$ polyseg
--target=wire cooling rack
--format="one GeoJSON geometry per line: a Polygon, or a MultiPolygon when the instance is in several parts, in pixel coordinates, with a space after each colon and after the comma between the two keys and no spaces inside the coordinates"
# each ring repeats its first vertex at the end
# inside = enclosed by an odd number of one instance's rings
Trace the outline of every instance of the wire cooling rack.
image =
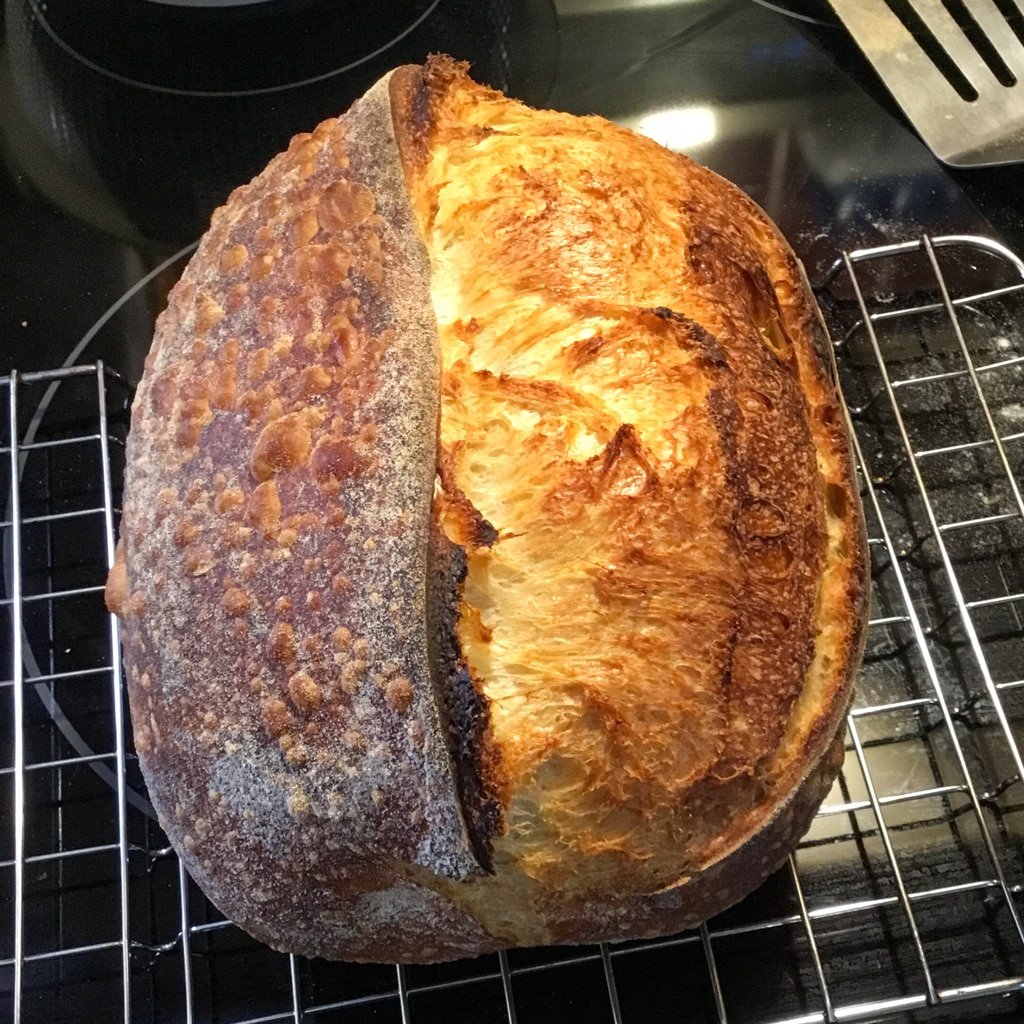
{"type": "Polygon", "coordinates": [[[2,420],[5,649],[0,686],[0,890],[5,910],[0,936],[0,1020],[152,1024],[394,1021],[555,1022],[771,1022],[1017,1020],[1024,1006],[1024,931],[1022,925],[1024,613],[1024,262],[992,241],[970,237],[938,237],[842,254],[817,291],[835,343],[837,370],[854,432],[873,561],[873,611],[842,775],[794,857],[750,899],[698,930],[662,940],[597,947],[521,950],[451,965],[411,967],[329,964],[272,953],[223,920],[188,879],[155,822],[133,754],[117,653],[117,628],[102,606],[102,584],[113,552],[129,394],[125,381],[100,364],[2,379],[2,420]]]}

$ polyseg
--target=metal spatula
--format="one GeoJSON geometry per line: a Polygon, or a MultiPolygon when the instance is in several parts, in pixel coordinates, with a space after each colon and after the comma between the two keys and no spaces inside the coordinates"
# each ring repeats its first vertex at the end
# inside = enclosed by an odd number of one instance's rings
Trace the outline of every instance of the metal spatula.
{"type": "Polygon", "coordinates": [[[956,166],[983,166],[1024,160],[1024,0],[829,0],[834,10],[921,136],[941,161],[956,166]]]}

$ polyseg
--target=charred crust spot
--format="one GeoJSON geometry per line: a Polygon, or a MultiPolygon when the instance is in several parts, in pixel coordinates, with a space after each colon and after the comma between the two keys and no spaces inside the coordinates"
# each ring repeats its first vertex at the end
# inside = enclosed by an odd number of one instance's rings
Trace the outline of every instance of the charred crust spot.
{"type": "Polygon", "coordinates": [[[244,244],[238,243],[226,249],[221,257],[219,264],[221,271],[227,273],[238,269],[246,263],[249,257],[248,250],[244,244]]]}
{"type": "Polygon", "coordinates": [[[607,491],[633,497],[648,492],[659,485],[658,477],[645,451],[633,425],[622,423],[604,449],[600,477],[601,484],[607,491]]]}
{"type": "Polygon", "coordinates": [[[431,99],[426,68],[405,66],[398,69],[391,77],[389,89],[395,124],[402,127],[396,134],[403,164],[414,166],[422,165],[427,159],[427,138],[433,122],[431,114],[431,99]]]}
{"type": "Polygon", "coordinates": [[[172,540],[176,547],[180,549],[184,549],[194,541],[199,533],[199,529],[195,522],[191,519],[186,517],[179,521],[172,534],[172,540]]]}
{"type": "Polygon", "coordinates": [[[728,365],[726,352],[714,335],[696,321],[667,307],[655,307],[647,311],[659,320],[669,323],[676,328],[674,333],[678,344],[682,347],[695,347],[700,351],[706,363],[715,367],[724,367],[728,365]]]}
{"type": "Polygon", "coordinates": [[[497,542],[499,534],[496,528],[487,520],[481,516],[478,523],[477,529],[474,535],[473,540],[476,547],[491,547],[497,542]]]}
{"type": "Polygon", "coordinates": [[[340,481],[350,479],[365,471],[367,465],[349,439],[327,436],[319,440],[312,453],[311,464],[314,477],[322,483],[332,479],[340,481]]]}
{"type": "Polygon", "coordinates": [[[448,474],[442,474],[442,490],[438,496],[437,504],[439,519],[451,541],[463,547],[474,548],[489,548],[497,542],[499,535],[497,530],[481,513],[467,496],[459,489],[451,484],[448,474]]]}
{"type": "Polygon", "coordinates": [[[288,695],[293,704],[300,713],[307,715],[313,712],[320,706],[322,699],[320,687],[316,682],[307,672],[300,670],[289,677],[287,684],[288,695]]]}
{"type": "Polygon", "coordinates": [[[387,681],[384,688],[385,699],[389,706],[398,714],[405,714],[411,706],[413,697],[413,687],[408,678],[402,675],[398,675],[387,681]]]}
{"type": "Polygon", "coordinates": [[[317,214],[320,223],[326,231],[337,234],[360,226],[375,212],[376,204],[372,191],[365,184],[339,179],[330,185],[324,192],[318,204],[317,214]]]}
{"type": "Polygon", "coordinates": [[[217,512],[223,514],[237,510],[243,507],[246,503],[246,499],[244,494],[240,489],[234,488],[225,488],[216,497],[214,501],[214,507],[217,512]]]}
{"type": "Polygon", "coordinates": [[[271,736],[279,740],[292,730],[295,724],[294,716],[284,701],[278,698],[271,698],[264,703],[262,707],[264,724],[271,736]]]}
{"type": "Polygon", "coordinates": [[[494,753],[488,742],[490,722],[488,701],[476,687],[461,653],[456,625],[467,568],[465,549],[449,541],[437,527],[433,532],[432,564],[437,568],[431,576],[428,606],[428,640],[435,691],[442,693],[447,742],[452,758],[461,807],[474,854],[482,868],[493,873],[492,841],[501,828],[501,809],[494,787],[495,776],[494,753]]]}
{"type": "Polygon", "coordinates": [[[294,638],[294,629],[289,623],[278,622],[271,628],[268,638],[266,648],[268,658],[272,661],[284,664],[289,664],[295,660],[296,652],[294,638]]]}
{"type": "Polygon", "coordinates": [[[222,605],[230,616],[237,617],[244,615],[251,609],[252,601],[247,592],[237,587],[230,587],[225,590],[222,600],[222,605]]]}
{"type": "Polygon", "coordinates": [[[726,481],[733,495],[738,496],[746,493],[747,481],[739,458],[738,427],[738,409],[732,390],[716,386],[709,390],[706,398],[707,410],[719,436],[725,461],[726,481]]]}
{"type": "Polygon", "coordinates": [[[247,519],[249,523],[268,537],[276,533],[280,523],[281,503],[274,480],[266,480],[255,488],[249,499],[247,507],[247,519]]]}
{"type": "Polygon", "coordinates": [[[115,558],[114,563],[108,575],[105,588],[105,602],[108,610],[119,617],[124,618],[127,608],[127,603],[129,592],[129,586],[123,539],[119,539],[115,552],[115,558]]]}
{"type": "Polygon", "coordinates": [[[184,551],[184,566],[187,574],[194,577],[204,575],[216,567],[217,561],[210,547],[200,543],[193,543],[184,551]]]}

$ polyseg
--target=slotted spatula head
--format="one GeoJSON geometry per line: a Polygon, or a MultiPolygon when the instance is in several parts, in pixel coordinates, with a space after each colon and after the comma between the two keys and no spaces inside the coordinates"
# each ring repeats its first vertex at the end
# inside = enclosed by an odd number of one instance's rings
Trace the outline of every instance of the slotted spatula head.
{"type": "Polygon", "coordinates": [[[832,7],[921,136],[939,159],[950,165],[968,167],[1024,161],[1024,0],[830,0],[832,7]]]}

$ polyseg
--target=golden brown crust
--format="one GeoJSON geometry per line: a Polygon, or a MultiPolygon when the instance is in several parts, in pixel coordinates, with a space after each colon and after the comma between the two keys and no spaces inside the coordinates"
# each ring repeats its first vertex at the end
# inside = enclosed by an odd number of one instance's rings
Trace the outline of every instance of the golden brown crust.
{"type": "Polygon", "coordinates": [[[761,210],[719,177],[601,119],[530,110],[470,81],[464,65],[436,57],[422,67],[398,68],[344,117],[299,140],[221,210],[161,320],[134,414],[123,530],[125,561],[112,571],[107,600],[122,617],[136,740],[160,818],[191,871],[223,910],[264,941],[299,952],[352,959],[432,961],[536,942],[584,942],[674,931],[714,914],[758,885],[796,843],[838,769],[843,718],[864,636],[866,551],[854,474],[836,395],[815,346],[815,310],[791,252],[761,210]]]}
{"type": "MultiPolygon", "coordinates": [[[[461,897],[494,934],[547,942],[571,939],[565,908],[586,900],[588,919],[576,941],[607,935],[600,908],[620,916],[627,894],[643,907],[649,894],[673,887],[680,907],[687,902],[681,880],[737,858],[760,831],[790,835],[792,794],[816,769],[847,707],[864,615],[864,547],[855,486],[835,397],[814,347],[810,301],[791,252],[758,207],[721,178],[605,121],[529,109],[472,83],[462,66],[442,58],[406,78],[405,108],[419,111],[402,148],[419,224],[430,252],[443,361],[442,442],[446,486],[494,528],[496,541],[475,546],[459,519],[442,522],[470,553],[459,635],[469,667],[489,701],[507,832],[495,841],[496,876],[463,888],[461,897]]],[[[721,909],[703,902],[695,886],[689,914],[721,909]]]]}
{"type": "Polygon", "coordinates": [[[301,137],[221,208],[159,322],[150,363],[133,408],[122,538],[126,564],[112,576],[111,603],[124,617],[125,654],[137,749],[160,820],[194,876],[223,911],[268,942],[311,953],[369,955],[389,929],[384,898],[408,867],[458,879],[481,871],[464,827],[428,652],[427,579],[436,452],[438,365],[425,255],[413,227],[390,125],[386,82],[343,117],[301,137]],[[132,597],[119,599],[120,579],[132,597]]]}

